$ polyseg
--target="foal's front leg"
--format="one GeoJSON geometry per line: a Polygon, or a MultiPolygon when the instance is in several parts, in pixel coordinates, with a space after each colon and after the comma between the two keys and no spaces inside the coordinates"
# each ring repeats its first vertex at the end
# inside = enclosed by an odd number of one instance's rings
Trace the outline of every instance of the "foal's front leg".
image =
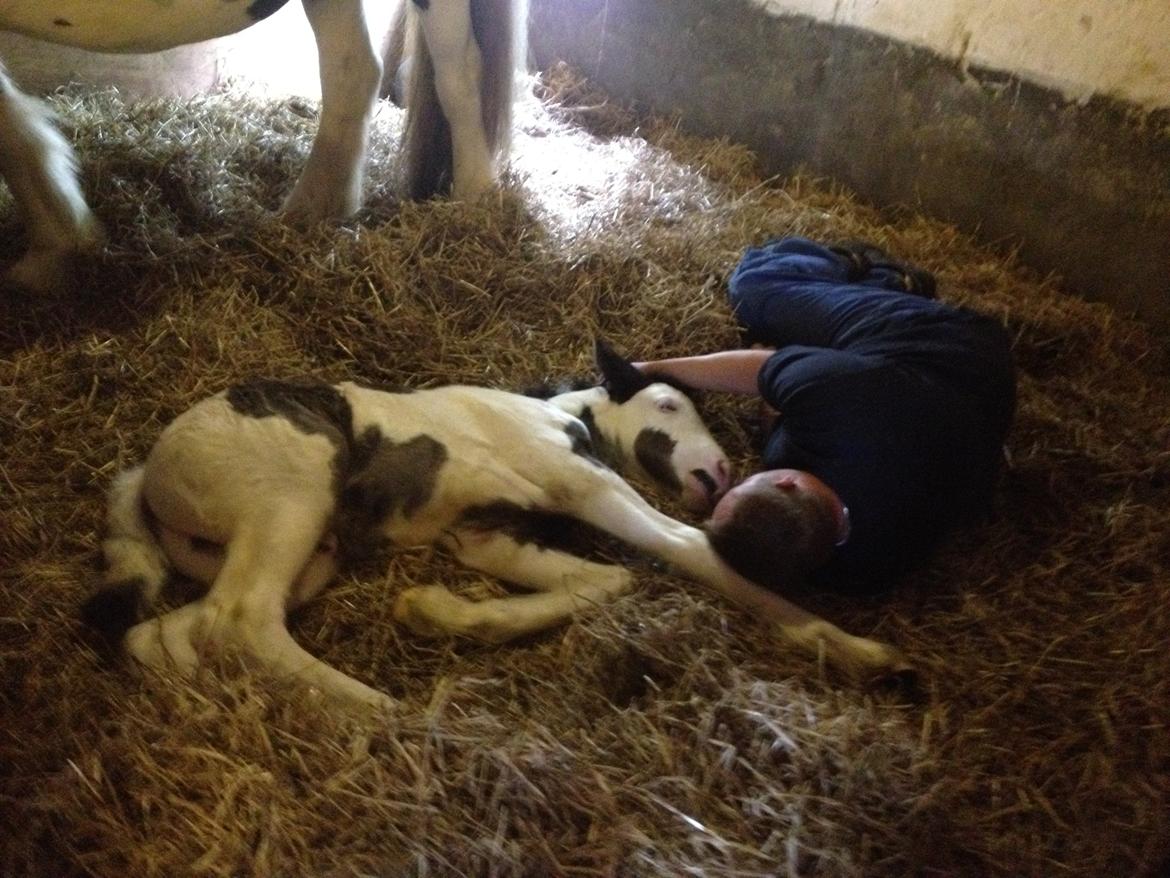
{"type": "Polygon", "coordinates": [[[400,594],[395,605],[395,617],[416,632],[424,635],[459,634],[495,644],[565,624],[576,611],[612,600],[629,590],[634,579],[629,571],[619,566],[589,561],[567,553],[517,541],[503,532],[465,529],[452,532],[443,543],[463,564],[513,583],[545,593],[474,601],[461,598],[441,586],[413,587],[400,594]]]}
{"type": "Polygon", "coordinates": [[[525,588],[543,592],[573,591],[583,586],[594,585],[619,591],[624,590],[632,583],[632,573],[620,565],[591,561],[561,550],[541,546],[533,542],[523,542],[502,531],[463,528],[450,532],[444,540],[444,546],[463,564],[525,588]]]}
{"type": "Polygon", "coordinates": [[[704,532],[659,513],[622,479],[609,471],[594,468],[582,471],[584,489],[572,492],[565,511],[618,537],[633,545],[666,561],[690,577],[706,585],[767,623],[781,640],[793,644],[812,656],[824,655],[830,664],[857,678],[888,678],[910,674],[913,670],[899,652],[886,644],[848,634],[834,625],[739,575],[716,554],[704,532]]]}
{"type": "Polygon", "coordinates": [[[312,27],[318,48],[322,97],[319,127],[306,165],[283,207],[283,213],[294,221],[306,223],[352,215],[360,206],[369,127],[381,77],[381,60],[371,41],[361,0],[303,0],[304,9],[312,27]]]}

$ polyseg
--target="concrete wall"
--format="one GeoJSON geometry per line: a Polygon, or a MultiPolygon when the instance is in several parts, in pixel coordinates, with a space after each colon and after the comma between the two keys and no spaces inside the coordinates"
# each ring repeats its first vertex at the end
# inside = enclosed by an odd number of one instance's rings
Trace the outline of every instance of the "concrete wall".
{"type": "Polygon", "coordinates": [[[1019,245],[1021,258],[1041,271],[1060,273],[1067,288],[1170,328],[1170,115],[1166,81],[1170,57],[1165,0],[1061,0],[906,0],[902,3],[818,0],[532,0],[531,46],[538,65],[564,58],[618,98],[681,117],[683,127],[699,134],[727,135],[756,149],[768,171],[785,174],[801,166],[841,181],[878,205],[907,204],[1005,246],[1019,245]],[[904,40],[840,22],[873,21],[880,8],[884,29],[896,30],[891,10],[901,9],[904,40]],[[1005,52],[999,69],[978,64],[995,50],[1005,52]],[[775,13],[799,8],[822,13],[822,19],[775,13]],[[928,48],[930,40],[953,31],[961,36],[928,48]],[[950,14],[949,30],[931,25],[950,14]],[[1147,11],[1131,20],[1119,13],[1147,11]]]}
{"type": "Polygon", "coordinates": [[[935,0],[751,0],[770,15],[804,15],[822,22],[861,28],[914,45],[926,47],[959,64],[1009,71],[1035,84],[1048,87],[1078,101],[1107,95],[1150,109],[1170,106],[1170,3],[1161,0],[935,0]]]}

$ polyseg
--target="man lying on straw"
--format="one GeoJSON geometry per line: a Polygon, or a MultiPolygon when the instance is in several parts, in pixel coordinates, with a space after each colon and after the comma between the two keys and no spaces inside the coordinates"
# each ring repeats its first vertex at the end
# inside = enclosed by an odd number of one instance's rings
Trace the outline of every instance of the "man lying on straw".
{"type": "Polygon", "coordinates": [[[761,395],[767,411],[762,453],[765,470],[743,481],[721,498],[708,525],[713,545],[738,572],[763,584],[788,585],[804,580],[839,591],[875,591],[928,555],[949,528],[986,517],[1015,406],[1015,378],[1007,332],[993,319],[934,300],[935,281],[930,273],[894,262],[883,251],[863,243],[830,248],[802,238],[789,238],[747,251],[730,278],[729,300],[745,329],[745,343],[757,347],[637,364],[646,373],[665,375],[694,388],[761,395]]]}

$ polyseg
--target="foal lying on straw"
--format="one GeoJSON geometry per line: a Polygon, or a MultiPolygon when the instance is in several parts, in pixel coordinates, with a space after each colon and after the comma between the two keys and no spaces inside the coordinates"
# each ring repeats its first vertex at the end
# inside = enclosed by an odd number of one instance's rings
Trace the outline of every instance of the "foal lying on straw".
{"type": "Polygon", "coordinates": [[[908,668],[893,648],[852,636],[738,575],[715,554],[704,532],[657,512],[597,456],[605,449],[614,465],[634,468],[678,492],[694,508],[706,508],[729,487],[728,463],[685,394],[663,383],[653,383],[600,342],[596,356],[606,384],[541,400],[496,390],[460,385],[397,394],[357,386],[251,381],[199,402],[166,427],[143,466],[126,471],[115,481],[110,500],[106,587],[85,605],[86,619],[120,638],[131,655],[147,666],[193,672],[203,652],[234,645],[277,674],[294,676],[330,695],[376,706],[392,704],[391,698],[316,659],[294,642],[285,625],[286,614],[317,595],[343,564],[387,540],[396,546],[442,545],[463,563],[532,590],[533,594],[471,603],[438,586],[408,588],[396,599],[395,617],[426,635],[448,631],[496,643],[566,622],[574,612],[625,593],[633,584],[629,570],[521,541],[492,523],[507,515],[558,513],[588,523],[666,562],[764,619],[777,636],[857,676],[897,675],[908,668]],[[204,598],[132,627],[140,603],[149,608],[159,595],[168,567],[210,586],[204,598]]]}

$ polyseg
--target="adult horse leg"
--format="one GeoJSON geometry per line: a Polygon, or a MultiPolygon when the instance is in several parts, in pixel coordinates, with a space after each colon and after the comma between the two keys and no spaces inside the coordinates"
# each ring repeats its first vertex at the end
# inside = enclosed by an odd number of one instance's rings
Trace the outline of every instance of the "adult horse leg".
{"type": "Polygon", "coordinates": [[[378,97],[391,100],[397,107],[406,107],[408,88],[413,60],[411,49],[414,45],[417,19],[409,14],[409,7],[411,0],[394,0],[396,6],[382,43],[383,75],[378,97]]]}
{"type": "Polygon", "coordinates": [[[305,167],[281,211],[295,222],[306,223],[351,215],[360,207],[369,128],[381,78],[381,61],[371,40],[361,0],[303,0],[304,9],[312,27],[318,48],[322,99],[318,131],[305,167]]]}
{"type": "Polygon", "coordinates": [[[592,562],[567,553],[517,541],[503,532],[465,529],[453,532],[443,543],[466,565],[543,594],[504,597],[473,602],[460,597],[437,585],[411,588],[398,595],[394,610],[396,619],[422,635],[457,634],[496,644],[563,624],[575,612],[613,599],[627,592],[634,581],[631,572],[617,565],[592,562]]]}
{"type": "Polygon", "coordinates": [[[64,281],[73,258],[95,248],[101,239],[99,224],[86,204],[78,181],[76,164],[72,150],[53,124],[51,113],[43,103],[19,91],[0,62],[0,177],[7,181],[17,205],[27,224],[28,251],[6,274],[8,281],[35,290],[53,289],[64,281]]]}
{"type": "Polygon", "coordinates": [[[406,142],[408,187],[413,198],[426,198],[439,192],[450,182],[452,197],[471,200],[492,186],[495,180],[495,156],[505,153],[511,126],[511,110],[517,36],[514,18],[524,6],[509,0],[414,0],[418,11],[420,36],[413,56],[406,142]],[[441,116],[434,105],[436,96],[441,116]]]}

